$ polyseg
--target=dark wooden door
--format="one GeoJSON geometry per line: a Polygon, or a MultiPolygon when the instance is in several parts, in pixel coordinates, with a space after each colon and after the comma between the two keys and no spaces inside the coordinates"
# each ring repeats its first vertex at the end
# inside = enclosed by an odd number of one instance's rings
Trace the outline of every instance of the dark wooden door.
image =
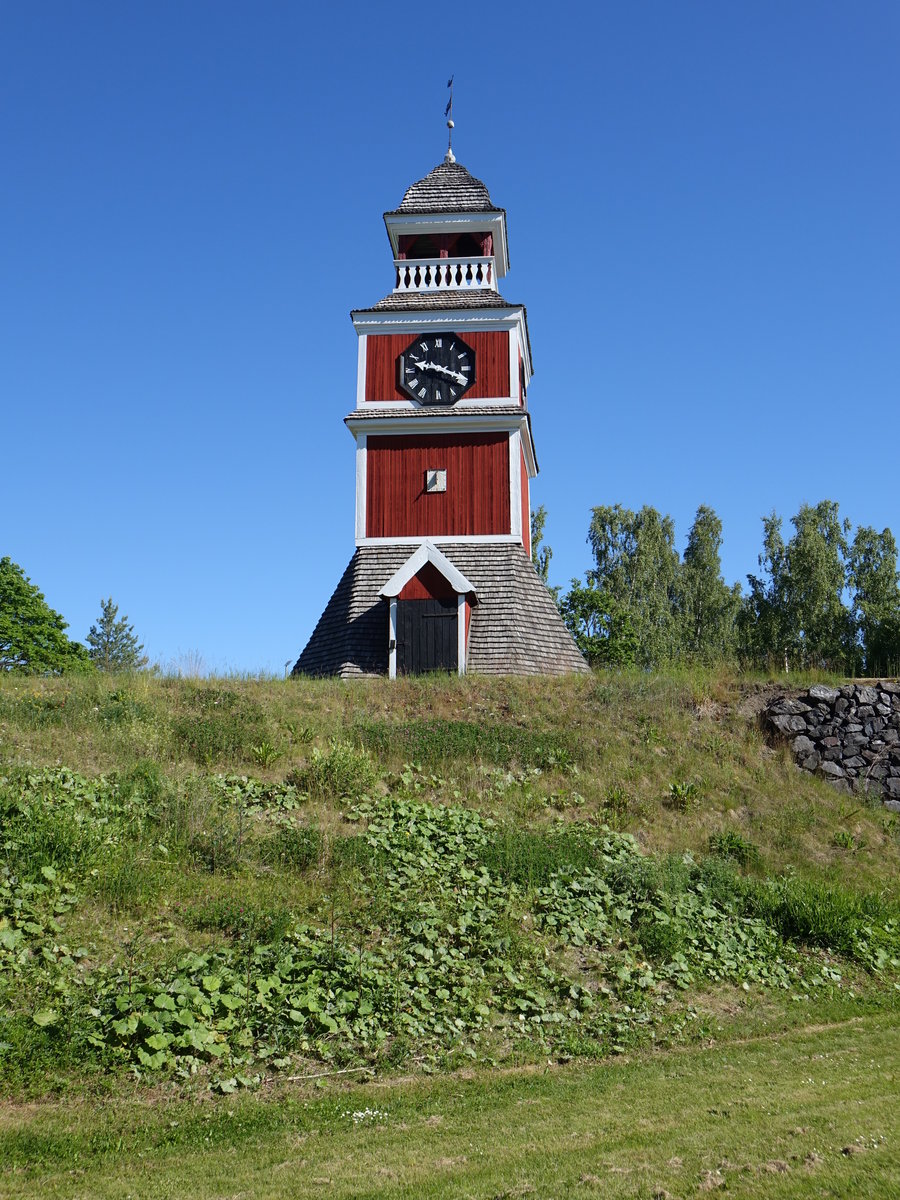
{"type": "Polygon", "coordinates": [[[458,631],[457,599],[397,600],[397,674],[419,674],[432,671],[456,672],[458,665],[458,631]]]}

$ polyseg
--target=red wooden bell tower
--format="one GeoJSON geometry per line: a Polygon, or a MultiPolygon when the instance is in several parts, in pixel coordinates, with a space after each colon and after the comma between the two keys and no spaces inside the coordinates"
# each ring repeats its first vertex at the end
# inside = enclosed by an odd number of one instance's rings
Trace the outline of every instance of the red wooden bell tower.
{"type": "Polygon", "coordinates": [[[356,552],[294,669],[294,674],[334,675],[399,674],[437,670],[491,673],[562,673],[587,669],[530,559],[530,481],[538,472],[527,402],[532,367],[525,308],[505,301],[497,287],[509,269],[506,212],[492,203],[486,186],[456,162],[450,150],[442,163],[407,190],[398,209],[383,214],[394,260],[394,290],[372,307],[350,314],[358,337],[357,405],[344,420],[356,442],[356,552]]]}

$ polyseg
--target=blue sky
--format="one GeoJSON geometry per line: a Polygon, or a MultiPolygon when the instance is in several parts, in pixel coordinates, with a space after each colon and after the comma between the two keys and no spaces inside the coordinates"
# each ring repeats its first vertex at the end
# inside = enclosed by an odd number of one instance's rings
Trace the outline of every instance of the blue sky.
{"type": "Polygon", "coordinates": [[[527,306],[536,374],[529,395],[540,467],[532,502],[547,506],[552,581],[564,584],[591,565],[585,537],[594,504],[652,505],[674,517],[681,550],[698,504],[712,504],[724,522],[723,569],[729,583],[756,569],[763,514],[775,508],[788,521],[801,503],[833,498],[853,523],[900,529],[897,481],[900,422],[900,8],[895,3],[667,2],[486,6],[480,3],[310,6],[283,2],[45,3],[0,8],[0,553],[17,561],[82,640],[108,594],[130,618],[152,659],[169,666],[200,658],[210,671],[280,671],[302,648],[353,551],[354,445],[341,420],[355,403],[356,339],[347,313],[378,301],[392,287],[391,254],[380,216],[444,156],[446,77],[455,74],[455,152],[508,212],[512,267],[503,294],[527,306]]]}

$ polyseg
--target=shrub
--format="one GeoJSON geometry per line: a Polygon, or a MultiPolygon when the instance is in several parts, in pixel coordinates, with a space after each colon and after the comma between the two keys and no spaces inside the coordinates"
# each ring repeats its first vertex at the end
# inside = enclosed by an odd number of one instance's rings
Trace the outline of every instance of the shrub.
{"type": "Polygon", "coordinates": [[[373,786],[377,779],[377,771],[368,752],[333,739],[325,753],[314,747],[310,758],[301,766],[290,772],[285,782],[313,796],[338,799],[345,798],[357,799],[373,786]]]}
{"type": "Polygon", "coordinates": [[[716,833],[709,836],[708,847],[711,854],[720,858],[733,860],[743,866],[760,866],[761,858],[759,850],[753,843],[746,839],[737,831],[730,830],[716,833]]]}

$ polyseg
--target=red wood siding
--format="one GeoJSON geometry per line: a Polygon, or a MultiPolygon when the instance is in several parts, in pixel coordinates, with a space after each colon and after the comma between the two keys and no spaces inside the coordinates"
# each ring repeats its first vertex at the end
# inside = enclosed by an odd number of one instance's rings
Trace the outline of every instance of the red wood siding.
{"type": "MultiPolygon", "coordinates": [[[[510,396],[509,361],[509,332],[469,332],[457,334],[472,348],[476,356],[476,382],[466,394],[465,400],[510,396]]],[[[414,339],[414,331],[402,334],[386,335],[369,335],[367,339],[365,400],[374,402],[379,401],[409,400],[409,396],[397,387],[397,358],[414,339]]]]}
{"type": "Polygon", "coordinates": [[[368,537],[384,537],[506,534],[510,533],[509,442],[506,432],[433,436],[369,436],[367,441],[366,532],[368,537]],[[427,494],[424,489],[427,469],[447,469],[447,492],[427,494]]]}
{"type": "Polygon", "coordinates": [[[432,563],[428,562],[419,571],[403,588],[399,594],[399,599],[403,600],[434,599],[448,599],[456,595],[450,583],[432,563]]]}
{"type": "Polygon", "coordinates": [[[524,451],[521,451],[521,490],[522,522],[523,542],[526,553],[530,556],[531,552],[529,480],[524,451]]]}

